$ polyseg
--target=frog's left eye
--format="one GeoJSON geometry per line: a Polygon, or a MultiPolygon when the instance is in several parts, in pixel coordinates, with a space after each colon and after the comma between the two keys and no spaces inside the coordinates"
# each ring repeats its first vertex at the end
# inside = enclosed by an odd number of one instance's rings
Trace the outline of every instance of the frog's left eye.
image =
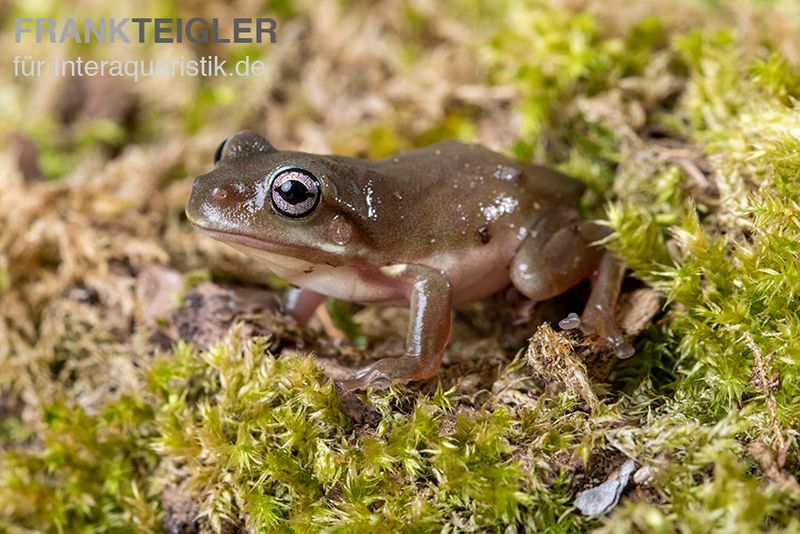
{"type": "Polygon", "coordinates": [[[228,139],[224,139],[220,144],[216,150],[214,156],[214,165],[218,164],[222,157],[225,145],[227,143],[228,139]]]}
{"type": "Polygon", "coordinates": [[[319,182],[315,176],[302,169],[287,169],[276,175],[272,182],[270,195],[273,207],[280,214],[293,218],[300,218],[310,215],[318,204],[320,196],[320,187],[319,182]]]}

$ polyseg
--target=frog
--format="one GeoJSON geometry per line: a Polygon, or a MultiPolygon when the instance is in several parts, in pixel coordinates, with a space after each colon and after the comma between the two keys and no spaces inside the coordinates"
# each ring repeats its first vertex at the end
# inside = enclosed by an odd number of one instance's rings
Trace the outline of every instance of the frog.
{"type": "Polygon", "coordinates": [[[600,221],[582,219],[580,203],[586,184],[551,168],[513,159],[478,144],[444,141],[377,160],[278,149],[256,131],[240,131],[221,142],[214,157],[214,168],[194,179],[186,211],[187,219],[198,232],[234,247],[289,283],[284,310],[300,323],[306,323],[327,297],[368,305],[407,306],[410,311],[404,354],[386,356],[354,372],[340,384],[346,392],[436,378],[448,343],[455,308],[493,296],[512,286],[533,303],[551,299],[589,278],[592,288],[576,326],[623,359],[634,353],[615,320],[615,310],[626,266],[603,243],[611,231],[600,221]]]}

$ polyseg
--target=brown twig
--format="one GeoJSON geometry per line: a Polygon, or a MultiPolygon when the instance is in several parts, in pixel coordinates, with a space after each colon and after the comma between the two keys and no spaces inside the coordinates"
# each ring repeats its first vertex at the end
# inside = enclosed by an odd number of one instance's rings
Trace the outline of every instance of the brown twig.
{"type": "Polygon", "coordinates": [[[774,392],[780,387],[780,381],[776,372],[769,376],[767,367],[768,363],[763,356],[760,349],[749,333],[745,333],[744,336],[746,342],[753,353],[755,362],[753,369],[753,385],[763,393],[766,401],[770,416],[770,421],[775,437],[778,450],[783,450],[785,446],[785,441],[783,436],[783,432],[778,422],[777,415],[777,403],[775,399],[774,392]]]}
{"type": "Polygon", "coordinates": [[[760,349],[748,332],[744,336],[746,342],[753,353],[755,362],[753,370],[753,385],[760,390],[764,395],[770,415],[770,422],[773,430],[776,447],[771,446],[764,440],[758,440],[748,445],[748,450],[758,463],[761,469],[768,478],[775,483],[791,491],[800,491],[800,483],[792,476],[783,470],[789,449],[792,445],[795,433],[791,431],[788,434],[788,439],[784,439],[784,435],[777,418],[777,404],[774,394],[780,387],[780,380],[777,373],[768,374],[768,367],[772,355],[764,358],[760,349]]]}

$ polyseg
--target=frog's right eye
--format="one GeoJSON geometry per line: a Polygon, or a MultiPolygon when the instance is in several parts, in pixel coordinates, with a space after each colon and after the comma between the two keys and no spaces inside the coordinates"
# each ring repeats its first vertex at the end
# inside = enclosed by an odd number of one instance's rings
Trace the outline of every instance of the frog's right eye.
{"type": "Polygon", "coordinates": [[[229,139],[224,139],[217,148],[214,155],[214,164],[217,165],[221,159],[223,154],[224,148],[228,140],[229,139]]]}

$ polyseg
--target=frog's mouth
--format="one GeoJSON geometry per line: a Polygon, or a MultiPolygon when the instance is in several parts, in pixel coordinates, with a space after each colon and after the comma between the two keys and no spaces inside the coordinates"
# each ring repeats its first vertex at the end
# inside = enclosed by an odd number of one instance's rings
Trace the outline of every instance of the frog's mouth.
{"type": "Polygon", "coordinates": [[[190,221],[191,226],[202,234],[229,245],[244,253],[256,256],[271,264],[283,264],[300,260],[309,263],[324,263],[335,267],[341,265],[341,251],[332,249],[344,248],[334,245],[322,244],[318,247],[290,246],[262,240],[238,233],[207,228],[194,222],[190,221]]]}
{"type": "Polygon", "coordinates": [[[227,244],[234,244],[243,246],[252,249],[262,250],[271,253],[281,255],[289,255],[300,254],[295,247],[289,247],[275,243],[267,242],[248,236],[231,232],[211,229],[190,221],[193,228],[202,234],[227,244]]]}

